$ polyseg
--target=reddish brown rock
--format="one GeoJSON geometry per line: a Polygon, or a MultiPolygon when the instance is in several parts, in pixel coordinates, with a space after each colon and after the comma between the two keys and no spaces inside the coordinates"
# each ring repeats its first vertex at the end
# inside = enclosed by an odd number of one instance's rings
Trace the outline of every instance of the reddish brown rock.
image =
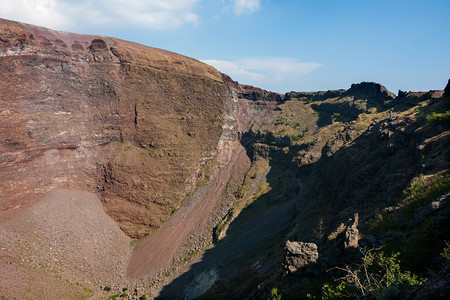
{"type": "Polygon", "coordinates": [[[223,83],[221,74],[208,65],[178,54],[108,37],[65,33],[16,22],[0,20],[0,175],[0,210],[6,210],[31,203],[35,196],[55,188],[74,188],[96,192],[100,195],[107,213],[116,220],[127,234],[133,237],[142,236],[158,227],[180,206],[184,196],[196,184],[193,175],[198,168],[213,156],[223,132],[225,105],[232,100],[229,88],[223,83]]]}

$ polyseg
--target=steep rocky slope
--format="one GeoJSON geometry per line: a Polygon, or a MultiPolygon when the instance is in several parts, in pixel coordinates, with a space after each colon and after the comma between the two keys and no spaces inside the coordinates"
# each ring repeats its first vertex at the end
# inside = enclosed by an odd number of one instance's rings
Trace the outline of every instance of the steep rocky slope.
{"type": "MultiPolygon", "coordinates": [[[[378,251],[387,257],[399,252],[398,260],[400,268],[429,279],[442,272],[440,278],[422,289],[419,285],[410,297],[421,295],[445,299],[450,291],[441,287],[449,282],[445,267],[446,261],[441,257],[449,237],[448,194],[450,190],[449,173],[449,98],[440,91],[413,93],[400,92],[398,98],[377,83],[361,83],[344,90],[310,93],[289,93],[265,117],[266,122],[259,127],[248,131],[241,138],[252,160],[252,165],[236,193],[237,201],[228,214],[217,227],[218,237],[223,239],[209,253],[211,257],[232,250],[232,246],[227,245],[236,235],[249,237],[246,232],[253,230],[239,225],[248,222],[246,218],[270,220],[275,228],[260,231],[260,240],[249,241],[255,244],[252,257],[241,260],[234,258],[224,265],[214,286],[204,297],[274,298],[278,295],[288,299],[357,297],[359,290],[348,282],[334,279],[346,277],[345,268],[355,271],[361,262],[360,251],[378,251]],[[297,208],[294,215],[285,212],[283,216],[288,222],[282,239],[263,238],[281,224],[271,218],[274,209],[287,205],[293,199],[297,208]],[[231,266],[236,270],[230,274],[231,266]]],[[[409,289],[397,282],[390,292],[398,298],[409,289]]],[[[211,265],[199,262],[193,276],[211,265]]],[[[186,274],[183,279],[189,281],[191,274],[186,274]]],[[[376,292],[382,294],[382,284],[376,292]]]]}
{"type": "Polygon", "coordinates": [[[169,52],[111,38],[63,33],[23,24],[2,20],[0,24],[1,86],[1,170],[1,210],[9,209],[30,203],[35,195],[59,187],[71,187],[100,193],[107,212],[129,236],[139,237],[159,227],[169,216],[172,211],[179,208],[184,196],[195,184],[194,172],[213,155],[223,133],[226,101],[231,101],[230,93],[216,70],[198,61],[169,52]]]}
{"type": "MultiPolygon", "coordinates": [[[[336,268],[356,268],[361,259],[357,248],[381,249],[387,258],[398,250],[402,268],[429,279],[427,284],[410,289],[409,297],[428,295],[447,295],[448,272],[442,271],[445,240],[449,240],[448,194],[449,190],[449,84],[444,91],[391,93],[380,84],[365,82],[352,85],[349,89],[319,92],[291,92],[283,95],[240,84],[203,63],[177,54],[108,37],[72,34],[0,19],[0,258],[0,296],[46,298],[50,284],[59,298],[154,297],[165,299],[224,298],[276,298],[277,294],[289,299],[337,296],[338,283],[332,279],[346,274],[328,270],[336,268]]],[[[398,284],[393,294],[406,296],[404,287],[398,284]]],[[[347,282],[348,293],[355,293],[347,282]]]]}

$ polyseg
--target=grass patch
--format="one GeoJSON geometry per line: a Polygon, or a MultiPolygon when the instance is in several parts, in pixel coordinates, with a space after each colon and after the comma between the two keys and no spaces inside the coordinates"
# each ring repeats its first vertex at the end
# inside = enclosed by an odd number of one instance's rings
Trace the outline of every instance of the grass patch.
{"type": "Polygon", "coordinates": [[[199,254],[199,250],[194,250],[196,251],[189,252],[187,256],[185,257],[183,261],[185,262],[183,263],[186,263],[190,261],[198,252],[199,254]]]}
{"type": "Polygon", "coordinates": [[[375,216],[368,223],[368,230],[370,234],[378,235],[383,234],[389,232],[401,232],[406,230],[408,223],[406,220],[400,220],[395,216],[385,210],[375,212],[375,216]]]}
{"type": "Polygon", "coordinates": [[[436,247],[432,246],[434,244],[439,240],[439,234],[435,223],[432,219],[428,219],[422,227],[416,230],[409,236],[404,235],[402,239],[386,244],[384,251],[387,253],[394,253],[400,251],[399,260],[402,267],[403,268],[419,273],[426,273],[433,258],[437,256],[439,251],[436,247]]]}
{"type": "Polygon", "coordinates": [[[410,186],[404,192],[405,197],[400,203],[400,208],[396,214],[384,210],[376,212],[376,213],[372,220],[368,221],[368,230],[370,234],[378,235],[390,232],[405,232],[408,225],[419,209],[420,209],[434,201],[439,197],[449,192],[450,192],[450,176],[443,176],[425,177],[424,175],[420,175],[413,179],[410,186]]]}
{"type": "Polygon", "coordinates": [[[422,174],[412,180],[411,186],[404,191],[405,196],[406,196],[403,202],[403,212],[408,218],[412,218],[418,209],[426,205],[431,203],[439,197],[449,192],[450,192],[450,176],[436,176],[432,178],[427,178],[422,174]]]}

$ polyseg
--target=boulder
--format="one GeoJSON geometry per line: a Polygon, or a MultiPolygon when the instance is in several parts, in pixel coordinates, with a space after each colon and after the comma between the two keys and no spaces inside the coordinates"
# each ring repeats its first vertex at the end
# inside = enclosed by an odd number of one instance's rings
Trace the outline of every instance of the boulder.
{"type": "Polygon", "coordinates": [[[311,243],[298,242],[294,241],[292,242],[288,240],[285,245],[286,252],[285,255],[285,265],[288,270],[288,272],[292,274],[300,271],[304,271],[304,273],[308,273],[313,272],[313,266],[318,262],[319,256],[317,244],[311,243]]]}

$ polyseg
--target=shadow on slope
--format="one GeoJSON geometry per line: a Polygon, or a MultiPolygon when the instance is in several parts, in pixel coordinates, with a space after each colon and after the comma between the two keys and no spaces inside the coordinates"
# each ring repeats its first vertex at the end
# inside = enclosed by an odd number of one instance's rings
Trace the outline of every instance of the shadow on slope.
{"type": "MultiPolygon", "coordinates": [[[[344,222],[356,212],[360,213],[361,223],[371,217],[377,209],[394,205],[410,182],[412,178],[428,170],[435,172],[448,167],[448,163],[431,166],[424,165],[421,157],[430,155],[430,151],[441,150],[436,162],[446,159],[445,136],[432,142],[423,149],[419,146],[425,140],[436,135],[440,128],[430,127],[423,127],[423,120],[410,116],[395,116],[373,124],[361,135],[332,154],[326,145],[322,150],[322,157],[316,162],[296,167],[291,161],[302,146],[290,147],[288,151],[276,145],[263,145],[267,150],[265,155],[270,159],[270,171],[266,178],[272,190],[257,199],[239,214],[231,224],[226,236],[204,254],[200,261],[192,265],[191,269],[176,279],[162,290],[159,299],[188,298],[240,298],[261,297],[269,286],[264,286],[271,277],[277,280],[284,280],[282,276],[283,246],[289,232],[290,239],[317,243],[322,256],[332,255],[336,261],[342,258],[331,251],[332,245],[327,245],[327,237],[340,223],[344,222]],[[295,177],[301,188],[300,194],[295,193],[280,197],[282,183],[289,176],[295,177]],[[313,232],[322,220],[324,224],[324,234],[319,237],[313,232]],[[293,230],[291,225],[294,218],[296,224],[293,230]]],[[[254,139],[246,143],[247,154],[252,160],[256,160],[254,139]]]]}
{"type": "MultiPolygon", "coordinates": [[[[284,242],[284,237],[290,229],[292,221],[295,215],[295,199],[280,191],[280,182],[286,180],[288,166],[280,164],[270,164],[270,172],[267,175],[267,181],[272,190],[260,196],[244,209],[231,223],[224,238],[217,242],[211,249],[207,250],[199,262],[192,265],[190,270],[173,281],[162,290],[158,299],[193,299],[199,297],[214,286],[214,294],[223,297],[239,294],[245,295],[246,287],[253,287],[253,283],[258,281],[258,277],[266,277],[267,268],[276,267],[281,267],[281,258],[278,254],[280,245],[284,242]],[[229,290],[227,281],[241,274],[251,274],[245,283],[240,282],[238,291],[229,290]],[[269,265],[263,265],[257,261],[264,257],[274,261],[269,265]]],[[[247,153],[251,154],[251,149],[246,146],[247,153]]]]}

